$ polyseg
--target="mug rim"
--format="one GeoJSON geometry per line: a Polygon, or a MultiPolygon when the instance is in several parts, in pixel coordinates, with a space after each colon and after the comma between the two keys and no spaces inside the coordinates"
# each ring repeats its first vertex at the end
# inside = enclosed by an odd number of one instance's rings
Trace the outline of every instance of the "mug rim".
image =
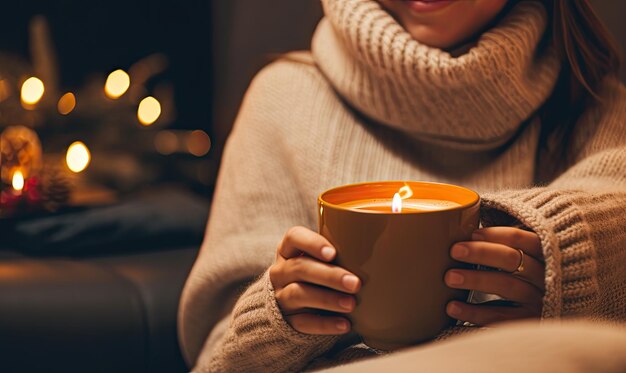
{"type": "Polygon", "coordinates": [[[319,194],[318,199],[318,205],[325,207],[330,207],[339,210],[358,213],[382,215],[399,215],[418,214],[433,213],[447,211],[462,210],[473,206],[481,201],[480,195],[475,191],[466,187],[447,183],[426,181],[394,180],[385,180],[383,181],[371,181],[347,184],[331,188],[319,194]],[[347,207],[329,202],[323,199],[325,195],[334,191],[341,189],[353,187],[357,187],[361,185],[380,184],[391,184],[394,183],[409,183],[435,185],[461,189],[471,193],[474,197],[471,201],[457,206],[444,208],[435,210],[413,211],[404,212],[401,214],[390,212],[386,212],[363,210],[358,210],[352,207],[347,207]]]}

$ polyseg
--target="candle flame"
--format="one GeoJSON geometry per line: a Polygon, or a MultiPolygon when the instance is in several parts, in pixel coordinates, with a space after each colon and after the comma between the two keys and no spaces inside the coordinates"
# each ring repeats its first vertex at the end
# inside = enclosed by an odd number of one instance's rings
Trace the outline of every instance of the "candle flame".
{"type": "Polygon", "coordinates": [[[402,204],[403,206],[402,200],[407,199],[413,196],[413,191],[406,182],[405,185],[400,188],[397,193],[395,193],[393,198],[392,205],[392,213],[402,213],[402,204]]]}
{"type": "Polygon", "coordinates": [[[401,187],[398,192],[402,200],[412,197],[413,193],[412,189],[406,184],[404,185],[406,186],[401,187]]]}
{"type": "Polygon", "coordinates": [[[24,187],[24,177],[21,171],[16,171],[13,176],[12,179],[12,185],[13,189],[19,192],[21,192],[24,187]]]}
{"type": "Polygon", "coordinates": [[[402,199],[399,193],[395,193],[393,198],[392,205],[392,212],[395,213],[401,213],[402,209],[402,199]]]}

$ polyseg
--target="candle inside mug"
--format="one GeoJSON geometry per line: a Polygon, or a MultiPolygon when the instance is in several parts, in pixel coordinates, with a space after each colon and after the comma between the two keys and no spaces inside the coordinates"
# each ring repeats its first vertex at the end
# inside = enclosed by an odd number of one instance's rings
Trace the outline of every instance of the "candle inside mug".
{"type": "Polygon", "coordinates": [[[445,272],[450,268],[465,268],[449,256],[450,247],[456,242],[470,240],[473,231],[478,228],[480,201],[478,194],[466,188],[448,184],[405,181],[381,181],[340,186],[322,193],[318,199],[319,231],[337,251],[334,263],[357,275],[363,282],[356,296],[356,307],[347,316],[351,323],[352,330],[360,335],[368,346],[384,350],[393,350],[431,339],[456,322],[445,313],[446,305],[453,299],[462,301],[467,298],[467,290],[449,288],[443,281],[445,272]],[[393,198],[402,205],[393,211],[393,198]]]}
{"type": "MultiPolygon", "coordinates": [[[[402,200],[402,204],[399,213],[406,213],[443,210],[453,208],[460,206],[460,204],[452,201],[435,199],[423,199],[411,198],[402,200]]],[[[358,210],[385,213],[389,213],[394,212],[393,207],[393,199],[371,198],[373,199],[366,199],[350,201],[340,204],[343,207],[358,210]]]]}

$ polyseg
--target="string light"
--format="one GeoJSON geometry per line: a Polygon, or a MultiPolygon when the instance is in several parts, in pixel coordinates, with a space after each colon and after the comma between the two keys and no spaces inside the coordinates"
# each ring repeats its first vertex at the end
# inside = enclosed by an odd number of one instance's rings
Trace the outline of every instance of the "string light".
{"type": "Polygon", "coordinates": [[[158,100],[151,96],[148,96],[141,101],[138,108],[137,115],[140,123],[145,126],[148,126],[154,123],[159,117],[161,113],[161,106],[158,100]]]}
{"type": "Polygon", "coordinates": [[[21,93],[21,101],[26,105],[30,106],[34,105],[40,101],[44,93],[45,89],[43,82],[39,79],[35,77],[30,77],[22,84],[21,93]]]}
{"type": "Polygon", "coordinates": [[[201,130],[195,130],[190,133],[187,140],[187,150],[192,154],[198,157],[206,155],[209,151],[211,146],[211,142],[210,138],[207,133],[201,130]]]}
{"type": "Polygon", "coordinates": [[[112,99],[116,99],[120,97],[127,91],[130,86],[130,76],[123,70],[119,69],[114,71],[109,74],[105,83],[105,93],[108,97],[112,99]]]}
{"type": "Polygon", "coordinates": [[[76,105],[76,99],[73,93],[69,92],[67,92],[59,99],[57,107],[60,114],[65,115],[67,115],[73,111],[76,105]]]}
{"type": "Polygon", "coordinates": [[[78,141],[71,144],[68,148],[66,156],[66,161],[68,168],[72,171],[76,173],[82,172],[89,165],[91,158],[90,152],[83,142],[78,141]]]}
{"type": "Polygon", "coordinates": [[[0,102],[2,102],[8,98],[11,94],[11,89],[9,84],[7,80],[5,79],[0,79],[0,102]]]}
{"type": "Polygon", "coordinates": [[[163,155],[169,155],[177,151],[178,147],[178,136],[174,132],[165,130],[157,133],[154,140],[154,144],[157,151],[158,152],[163,155]]]}

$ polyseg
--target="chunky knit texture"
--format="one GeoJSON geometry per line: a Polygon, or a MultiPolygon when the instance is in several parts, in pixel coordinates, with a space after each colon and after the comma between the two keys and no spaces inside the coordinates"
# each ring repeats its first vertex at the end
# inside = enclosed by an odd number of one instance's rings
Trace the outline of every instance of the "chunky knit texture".
{"type": "Polygon", "coordinates": [[[522,4],[497,27],[483,34],[476,47],[456,59],[446,52],[417,43],[376,1],[348,0],[327,0],[322,3],[328,16],[320,25],[312,45],[318,64],[337,90],[350,104],[369,117],[427,141],[453,142],[456,148],[461,144],[494,148],[510,139],[519,130],[519,124],[529,118],[546,99],[554,87],[560,66],[559,60],[553,50],[536,51],[543,36],[547,21],[541,3],[522,4]]]}
{"type": "Polygon", "coordinates": [[[559,70],[551,49],[538,49],[538,43],[546,28],[546,13],[538,2],[522,2],[493,29],[484,34],[469,52],[459,57],[416,43],[374,0],[324,0],[326,19],[320,24],[313,41],[313,64],[294,61],[310,59],[308,54],[293,55],[264,69],[251,84],[225,151],[205,241],[184,290],[180,310],[180,336],[186,358],[199,371],[298,371],[322,362],[339,363],[375,353],[347,338],[302,335],[291,328],[281,317],[266,270],[274,261],[276,247],[287,229],[297,224],[316,229],[316,198],[325,189],[348,183],[388,179],[427,180],[460,184],[478,190],[483,199],[483,225],[523,225],[540,235],[547,267],[543,318],[577,316],[626,322],[626,172],[626,88],[609,77],[602,88],[603,101],[590,104],[578,122],[562,165],[567,171],[546,185],[535,185],[534,175],[549,166],[537,160],[540,121],[534,113],[552,91],[559,70]]]}

